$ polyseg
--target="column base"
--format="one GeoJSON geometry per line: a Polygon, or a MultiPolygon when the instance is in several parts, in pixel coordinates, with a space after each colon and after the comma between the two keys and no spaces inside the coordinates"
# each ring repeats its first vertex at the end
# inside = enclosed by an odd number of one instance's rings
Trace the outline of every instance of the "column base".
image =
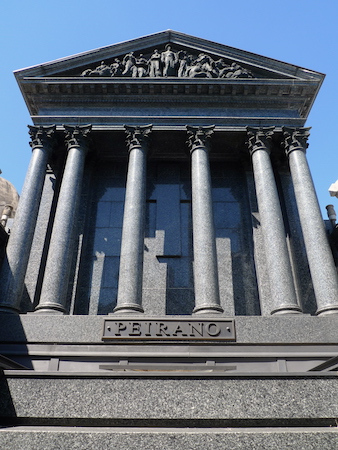
{"type": "Polygon", "coordinates": [[[332,306],[331,308],[323,309],[318,309],[316,313],[317,316],[326,316],[337,315],[338,313],[338,306],[332,306]]]}
{"type": "Polygon", "coordinates": [[[66,314],[66,310],[64,309],[62,305],[53,303],[49,303],[51,304],[46,304],[38,305],[35,309],[34,314],[57,315],[64,315],[66,314]]]}
{"type": "Polygon", "coordinates": [[[117,305],[114,309],[112,314],[135,314],[140,314],[144,313],[144,311],[141,305],[133,303],[129,304],[127,304],[117,305]]]}
{"type": "Polygon", "coordinates": [[[221,306],[217,305],[199,305],[201,306],[196,306],[193,311],[193,314],[199,315],[200,314],[220,314],[224,312],[223,308],[221,306]]]}
{"type": "Polygon", "coordinates": [[[286,306],[283,308],[271,311],[271,315],[277,316],[275,315],[282,315],[299,314],[303,314],[301,309],[299,307],[295,306],[286,306]]]}
{"type": "Polygon", "coordinates": [[[12,314],[16,315],[20,314],[20,310],[16,309],[16,308],[5,305],[0,305],[0,314],[12,314]]]}

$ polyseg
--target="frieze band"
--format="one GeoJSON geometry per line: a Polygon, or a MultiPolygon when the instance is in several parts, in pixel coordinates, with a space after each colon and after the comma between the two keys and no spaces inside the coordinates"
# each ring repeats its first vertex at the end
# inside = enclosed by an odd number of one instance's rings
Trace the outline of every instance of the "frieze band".
{"type": "Polygon", "coordinates": [[[120,58],[115,58],[113,63],[107,65],[104,60],[94,69],[88,68],[80,74],[84,77],[130,77],[134,78],[153,77],[205,78],[254,78],[253,74],[245,68],[239,65],[235,62],[228,64],[223,57],[215,61],[210,55],[203,53],[199,53],[197,57],[182,50],[175,51],[169,43],[161,53],[158,49],[154,50],[150,57],[145,57],[142,53],[137,56],[132,52],[128,53],[120,58]]]}

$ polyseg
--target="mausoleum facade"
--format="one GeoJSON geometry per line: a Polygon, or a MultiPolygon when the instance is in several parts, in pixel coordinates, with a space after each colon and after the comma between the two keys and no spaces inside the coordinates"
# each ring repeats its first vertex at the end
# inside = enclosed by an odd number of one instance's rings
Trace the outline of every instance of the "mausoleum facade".
{"type": "Polygon", "coordinates": [[[310,128],[304,125],[324,78],[324,74],[169,30],[14,72],[32,119],[29,132],[32,157],[1,269],[0,303],[3,406],[0,413],[7,428],[0,432],[0,442],[13,444],[33,436],[34,448],[47,448],[56,438],[68,445],[82,441],[94,447],[109,442],[121,448],[155,448],[159,441],[164,448],[222,448],[230,442],[234,448],[269,448],[269,444],[281,448],[335,448],[337,411],[338,287],[337,272],[306,158],[310,128]]]}

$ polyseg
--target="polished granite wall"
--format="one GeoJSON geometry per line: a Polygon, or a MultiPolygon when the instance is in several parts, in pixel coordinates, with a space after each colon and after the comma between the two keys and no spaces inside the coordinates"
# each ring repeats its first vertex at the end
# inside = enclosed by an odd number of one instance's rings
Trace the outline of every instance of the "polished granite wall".
{"type": "MultiPolygon", "coordinates": [[[[191,314],[194,307],[190,168],[188,162],[150,162],[147,168],[147,205],[144,253],[143,302],[145,313],[153,315],[174,314],[191,314]]],[[[253,256],[253,244],[250,231],[251,221],[244,173],[237,164],[221,163],[211,164],[213,203],[218,257],[221,303],[227,315],[242,314],[260,314],[253,256]]],[[[118,282],[119,256],[122,231],[125,177],[126,166],[122,163],[111,163],[96,167],[91,180],[91,201],[89,211],[89,225],[82,259],[87,262],[81,266],[82,292],[77,294],[75,310],[79,314],[107,314],[115,308],[118,282]],[[87,284],[88,293],[83,292],[83,284],[87,284]]]]}
{"type": "MultiPolygon", "coordinates": [[[[147,193],[144,253],[143,306],[146,314],[155,315],[191,314],[194,306],[190,163],[188,159],[180,161],[155,161],[150,159],[147,166],[147,193]]],[[[271,299],[268,277],[268,268],[266,263],[252,172],[250,168],[240,162],[211,161],[212,192],[221,302],[225,315],[269,315],[271,299]]],[[[68,307],[71,314],[110,314],[116,305],[127,164],[126,161],[108,162],[88,161],[83,185],[77,235],[68,293],[68,307]]],[[[306,313],[314,313],[315,307],[310,279],[290,175],[285,171],[275,172],[286,226],[287,239],[296,282],[298,298],[306,313]]],[[[43,275],[45,255],[53,219],[58,190],[57,176],[51,170],[47,175],[26,280],[26,285],[22,305],[24,310],[32,310],[37,303],[43,275]]]]}

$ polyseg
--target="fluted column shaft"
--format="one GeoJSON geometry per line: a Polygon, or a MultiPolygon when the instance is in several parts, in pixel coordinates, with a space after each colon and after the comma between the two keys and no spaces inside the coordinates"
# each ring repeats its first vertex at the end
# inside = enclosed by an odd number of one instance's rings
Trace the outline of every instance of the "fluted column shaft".
{"type": "Polygon", "coordinates": [[[145,219],[146,193],[146,171],[147,149],[147,141],[152,127],[150,125],[141,127],[126,127],[127,138],[127,142],[129,153],[129,158],[124,210],[119,275],[117,304],[113,312],[124,313],[142,313],[142,289],[145,219]]]}
{"type": "Polygon", "coordinates": [[[91,130],[91,126],[79,127],[70,127],[66,126],[66,140],[68,152],[57,205],[46,265],[40,300],[39,304],[35,310],[39,313],[66,313],[66,299],[71,265],[73,253],[72,250],[80,200],[85,159],[88,149],[88,135],[91,130]]]}
{"type": "Polygon", "coordinates": [[[54,140],[55,126],[45,127],[39,127],[29,126],[29,133],[31,137],[32,156],[30,162],[16,213],[15,219],[6,251],[6,255],[2,266],[0,278],[0,311],[19,312],[21,298],[24,286],[24,281],[29,259],[40,203],[45,177],[47,161],[52,151],[54,140]]]}
{"type": "Polygon", "coordinates": [[[267,262],[272,302],[271,314],[283,314],[298,313],[301,311],[297,301],[289,254],[286,241],[286,236],[282,213],[278,194],[270,157],[270,143],[273,133],[273,127],[269,128],[247,128],[249,142],[248,140],[249,149],[252,159],[254,177],[258,207],[263,236],[265,253],[267,262]]]}
{"type": "Polygon", "coordinates": [[[187,126],[188,136],[188,143],[191,155],[192,187],[192,212],[193,234],[194,276],[195,304],[194,313],[218,313],[223,312],[220,303],[217,257],[213,213],[210,170],[209,159],[208,142],[213,132],[214,126],[208,127],[191,127],[187,126]]]}
{"type": "Polygon", "coordinates": [[[307,139],[309,135],[310,128],[284,128],[284,141],[285,149],[289,159],[289,163],[302,230],[315,294],[317,303],[317,314],[324,315],[338,313],[338,283],[336,271],[331,250],[328,241],[313,182],[306,158],[307,139]]]}

